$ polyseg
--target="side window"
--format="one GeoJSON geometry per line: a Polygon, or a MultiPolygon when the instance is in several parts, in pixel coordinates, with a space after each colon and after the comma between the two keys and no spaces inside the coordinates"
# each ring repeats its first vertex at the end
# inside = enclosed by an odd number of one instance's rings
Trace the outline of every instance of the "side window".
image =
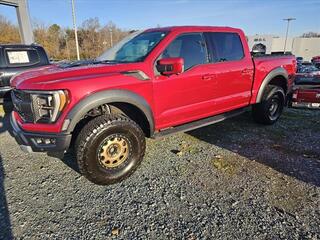
{"type": "Polygon", "coordinates": [[[5,51],[8,65],[11,66],[19,66],[21,65],[26,66],[35,64],[39,62],[39,56],[36,50],[32,49],[9,49],[5,51]]]}
{"type": "Polygon", "coordinates": [[[244,53],[242,43],[240,38],[238,34],[236,33],[230,33],[217,32],[213,33],[206,33],[211,51],[211,61],[214,62],[232,61],[241,59],[244,57],[244,53]]]}
{"type": "Polygon", "coordinates": [[[160,57],[160,59],[165,58],[169,58],[180,57],[184,59],[184,69],[187,70],[192,67],[196,65],[207,63],[207,55],[205,43],[201,33],[191,33],[189,34],[184,34],[178,37],[174,40],[170,44],[163,52],[160,57]]]}

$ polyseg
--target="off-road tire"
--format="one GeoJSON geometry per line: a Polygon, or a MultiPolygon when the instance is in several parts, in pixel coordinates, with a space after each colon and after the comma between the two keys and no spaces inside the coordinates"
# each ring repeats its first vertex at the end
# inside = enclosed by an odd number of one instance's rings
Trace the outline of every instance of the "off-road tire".
{"type": "Polygon", "coordinates": [[[258,123],[267,125],[271,125],[278,121],[283,111],[285,104],[285,95],[284,90],[280,87],[272,85],[268,85],[266,89],[262,100],[260,103],[253,105],[252,110],[253,119],[258,123]]]}
{"type": "Polygon", "coordinates": [[[105,115],[97,117],[89,122],[80,132],[75,142],[76,157],[80,173],[84,175],[89,180],[94,183],[101,185],[106,185],[120,182],[132,174],[140,164],[143,158],[145,151],[145,137],[141,128],[133,121],[123,114],[119,114],[115,115],[105,115]],[[101,145],[107,138],[116,135],[125,137],[128,141],[128,145],[129,153],[125,161],[119,166],[112,168],[107,168],[101,164],[98,151],[101,145]]]}

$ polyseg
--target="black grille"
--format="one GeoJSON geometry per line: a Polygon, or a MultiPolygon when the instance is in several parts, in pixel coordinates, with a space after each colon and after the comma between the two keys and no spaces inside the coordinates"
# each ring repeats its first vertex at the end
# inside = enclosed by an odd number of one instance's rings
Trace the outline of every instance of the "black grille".
{"type": "Polygon", "coordinates": [[[26,122],[30,123],[34,122],[32,107],[32,103],[30,98],[30,94],[27,93],[23,91],[14,89],[12,92],[12,101],[14,106],[14,110],[20,115],[24,122],[26,122]]]}

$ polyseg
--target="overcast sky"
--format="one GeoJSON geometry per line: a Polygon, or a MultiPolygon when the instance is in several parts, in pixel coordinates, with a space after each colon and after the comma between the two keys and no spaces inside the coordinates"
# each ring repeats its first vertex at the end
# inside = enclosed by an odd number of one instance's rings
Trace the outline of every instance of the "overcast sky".
{"type": "MultiPolygon", "coordinates": [[[[280,36],[285,34],[286,24],[282,19],[289,17],[294,17],[298,19],[292,23],[290,30],[290,35],[295,36],[300,35],[304,32],[313,31],[320,32],[320,0],[237,0],[169,0],[75,0],[76,7],[77,23],[79,25],[86,19],[93,17],[98,17],[102,26],[111,20],[120,27],[126,29],[141,29],[158,26],[189,25],[212,25],[237,27],[241,28],[249,35],[260,33],[275,34],[280,36]]],[[[28,0],[31,18],[46,24],[51,24],[56,23],[62,26],[72,26],[71,4],[71,0],[28,0]]],[[[16,23],[15,9],[9,7],[0,5],[0,13],[16,23]]]]}

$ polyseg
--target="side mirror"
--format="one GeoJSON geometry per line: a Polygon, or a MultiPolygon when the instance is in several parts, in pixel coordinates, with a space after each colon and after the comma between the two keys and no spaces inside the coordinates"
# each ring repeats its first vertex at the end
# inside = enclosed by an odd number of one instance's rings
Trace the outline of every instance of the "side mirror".
{"type": "Polygon", "coordinates": [[[182,58],[164,58],[159,60],[158,59],[156,67],[158,71],[159,72],[163,75],[167,75],[179,74],[183,72],[184,68],[184,59],[182,58]]]}

